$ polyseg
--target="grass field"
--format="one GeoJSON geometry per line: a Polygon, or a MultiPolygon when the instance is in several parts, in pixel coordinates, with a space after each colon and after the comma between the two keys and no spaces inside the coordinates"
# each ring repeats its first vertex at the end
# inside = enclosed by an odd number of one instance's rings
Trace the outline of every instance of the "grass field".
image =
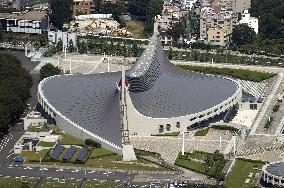
{"type": "Polygon", "coordinates": [[[151,136],[177,136],[181,133],[179,132],[171,132],[171,133],[157,134],[151,136]]]}
{"type": "Polygon", "coordinates": [[[79,185],[80,181],[78,180],[68,180],[60,179],[56,180],[52,179],[43,179],[41,182],[39,187],[42,188],[58,188],[62,187],[67,188],[77,188],[79,185]]]}
{"type": "Polygon", "coordinates": [[[144,23],[140,21],[139,21],[129,20],[131,21],[126,21],[126,29],[132,33],[133,34],[133,38],[146,38],[143,36],[144,24],[144,23]]]}
{"type": "Polygon", "coordinates": [[[33,187],[35,185],[36,181],[36,179],[34,178],[11,178],[1,177],[0,180],[0,187],[7,188],[14,188],[29,187],[33,187]]]}
{"type": "Polygon", "coordinates": [[[206,136],[209,130],[209,128],[204,128],[206,129],[201,129],[196,131],[194,135],[195,136],[206,136]]]}
{"type": "Polygon", "coordinates": [[[89,158],[85,164],[85,166],[90,166],[100,168],[112,168],[121,169],[138,170],[155,171],[159,171],[168,170],[162,167],[157,168],[153,167],[143,166],[143,163],[139,164],[139,161],[135,161],[138,162],[134,164],[120,163],[118,162],[121,161],[121,156],[108,150],[106,150],[102,148],[94,148],[89,158]]]}
{"type": "Polygon", "coordinates": [[[40,141],[37,145],[37,146],[48,147],[53,147],[55,144],[55,142],[48,142],[40,141]]]}
{"type": "Polygon", "coordinates": [[[42,150],[38,152],[27,151],[23,151],[20,155],[25,159],[25,162],[39,162],[41,157],[42,161],[44,157],[49,150],[50,149],[44,149],[46,150],[42,150]]]}
{"type": "Polygon", "coordinates": [[[196,66],[190,65],[177,65],[183,69],[187,70],[192,71],[200,72],[208,74],[215,74],[224,75],[239,79],[244,80],[252,81],[256,82],[260,82],[267,79],[272,77],[276,75],[272,73],[267,73],[255,71],[240,69],[223,68],[211,67],[196,66]]]}
{"type": "Polygon", "coordinates": [[[220,179],[224,178],[224,174],[222,173],[222,169],[223,169],[226,163],[226,161],[221,154],[218,153],[214,154],[196,151],[192,153],[190,153],[186,152],[185,155],[179,154],[175,162],[176,165],[179,166],[183,167],[187,169],[195,171],[209,176],[212,177],[220,179]]]}
{"type": "Polygon", "coordinates": [[[60,144],[65,145],[79,145],[84,146],[85,144],[84,140],[79,139],[66,133],[64,135],[63,133],[63,138],[60,142],[60,144]]]}
{"type": "Polygon", "coordinates": [[[256,182],[258,178],[256,175],[256,173],[260,173],[261,175],[261,169],[264,164],[264,162],[256,161],[254,162],[237,159],[235,165],[232,170],[230,174],[228,175],[225,183],[226,187],[231,188],[250,188],[256,186],[256,182]],[[250,179],[249,183],[245,184],[246,179],[250,179]],[[250,174],[252,174],[252,177],[249,177],[250,174]]]}
{"type": "Polygon", "coordinates": [[[40,128],[35,127],[37,126],[32,126],[27,130],[30,132],[48,132],[49,131],[48,128],[44,126],[40,128]]]}
{"type": "Polygon", "coordinates": [[[87,181],[83,184],[83,188],[121,188],[126,186],[123,185],[118,183],[112,182],[111,181],[107,182],[91,181],[87,181]]]}

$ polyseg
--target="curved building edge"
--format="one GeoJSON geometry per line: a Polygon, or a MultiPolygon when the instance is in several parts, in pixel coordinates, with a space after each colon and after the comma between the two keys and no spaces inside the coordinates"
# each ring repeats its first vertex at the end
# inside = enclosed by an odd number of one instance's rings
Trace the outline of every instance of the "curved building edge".
{"type": "MultiPolygon", "coordinates": [[[[222,77],[222,78],[230,81],[237,85],[237,89],[233,95],[222,102],[210,108],[200,112],[183,116],[178,117],[164,118],[159,118],[149,117],[142,114],[135,108],[132,102],[129,92],[127,92],[127,106],[128,104],[127,112],[129,124],[129,132],[131,136],[148,136],[157,134],[161,133],[180,132],[186,132],[188,126],[207,120],[224,112],[235,105],[239,103],[242,95],[242,89],[240,83],[237,81],[227,77],[222,77]],[[163,131],[161,131],[161,126],[163,126],[163,131]]],[[[220,78],[221,76],[216,76],[220,78]]]]}
{"type": "Polygon", "coordinates": [[[270,163],[263,166],[262,169],[262,175],[261,177],[263,181],[267,183],[271,183],[273,185],[284,186],[284,173],[283,176],[278,176],[274,174],[269,173],[266,169],[267,169],[267,167],[273,164],[282,163],[284,163],[284,161],[279,161],[271,163],[270,163]]]}
{"type": "MultiPolygon", "coordinates": [[[[42,107],[48,115],[55,119],[56,123],[57,126],[62,130],[70,134],[83,140],[88,139],[93,139],[101,143],[103,147],[117,153],[122,153],[122,147],[119,146],[95,134],[89,131],[83,127],[77,124],[65,116],[56,109],[49,103],[47,98],[45,96],[42,89],[43,84],[50,79],[61,76],[59,75],[55,75],[57,76],[52,76],[44,79],[39,83],[38,88],[38,101],[42,107]]],[[[66,76],[72,76],[72,74],[70,74],[66,76]]]]}

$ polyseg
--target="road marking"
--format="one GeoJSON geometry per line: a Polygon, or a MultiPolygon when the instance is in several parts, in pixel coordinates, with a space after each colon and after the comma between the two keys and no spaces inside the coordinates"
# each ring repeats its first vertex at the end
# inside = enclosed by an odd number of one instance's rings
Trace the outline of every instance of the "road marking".
{"type": "Polygon", "coordinates": [[[8,159],[9,158],[11,154],[9,154],[6,158],[8,159]]]}
{"type": "Polygon", "coordinates": [[[10,153],[14,150],[12,149],[8,152],[10,153]]]}

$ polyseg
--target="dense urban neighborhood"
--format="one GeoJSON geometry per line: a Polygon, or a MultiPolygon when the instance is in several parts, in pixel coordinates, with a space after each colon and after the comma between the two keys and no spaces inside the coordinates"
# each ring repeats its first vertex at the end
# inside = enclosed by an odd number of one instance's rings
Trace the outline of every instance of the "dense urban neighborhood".
{"type": "Polygon", "coordinates": [[[83,188],[148,187],[227,188],[284,187],[284,0],[0,0],[0,187],[9,188],[37,188],[54,187],[83,188]]]}

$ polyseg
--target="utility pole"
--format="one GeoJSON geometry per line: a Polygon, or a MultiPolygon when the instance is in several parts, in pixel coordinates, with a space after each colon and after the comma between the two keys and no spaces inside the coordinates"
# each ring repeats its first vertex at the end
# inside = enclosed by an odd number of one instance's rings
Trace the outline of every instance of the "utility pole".
{"type": "Polygon", "coordinates": [[[182,132],[183,136],[182,141],[182,155],[184,155],[185,145],[185,132],[182,132]]]}
{"type": "Polygon", "coordinates": [[[220,136],[219,145],[219,149],[221,152],[222,146],[222,136],[220,136]]]}

